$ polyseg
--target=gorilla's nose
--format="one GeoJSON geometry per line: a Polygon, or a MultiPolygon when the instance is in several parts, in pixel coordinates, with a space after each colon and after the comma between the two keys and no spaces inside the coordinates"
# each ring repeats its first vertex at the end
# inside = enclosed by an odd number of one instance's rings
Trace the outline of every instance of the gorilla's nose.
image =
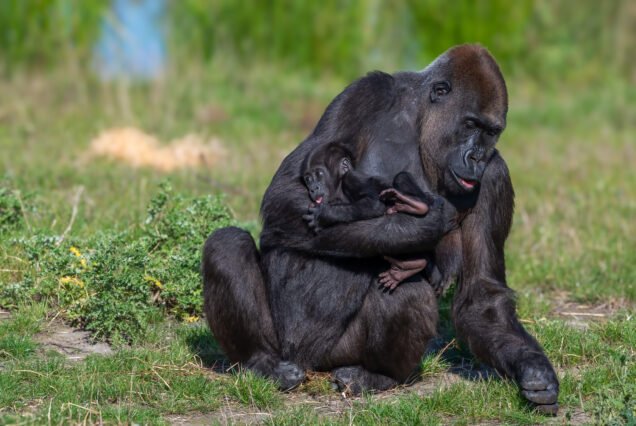
{"type": "Polygon", "coordinates": [[[464,154],[463,159],[464,164],[466,167],[470,167],[470,164],[471,160],[476,163],[478,160],[476,157],[474,149],[470,148],[469,147],[464,154]]]}

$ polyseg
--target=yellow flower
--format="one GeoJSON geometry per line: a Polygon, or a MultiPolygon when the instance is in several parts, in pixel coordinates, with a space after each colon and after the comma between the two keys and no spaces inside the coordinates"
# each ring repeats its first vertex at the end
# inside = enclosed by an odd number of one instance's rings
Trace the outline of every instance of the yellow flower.
{"type": "Polygon", "coordinates": [[[80,258],[80,265],[85,271],[88,267],[87,262],[83,255],[77,247],[73,246],[72,245],[69,249],[69,250],[73,255],[79,258],[80,258]]]}
{"type": "Polygon", "coordinates": [[[72,284],[79,287],[80,288],[84,288],[84,284],[83,281],[75,277],[66,276],[59,278],[59,280],[58,280],[61,285],[72,284]]]}
{"type": "Polygon", "coordinates": [[[157,279],[151,276],[146,275],[144,278],[146,281],[150,282],[160,289],[163,289],[163,286],[161,282],[157,279]]]}
{"type": "Polygon", "coordinates": [[[184,317],[184,321],[188,323],[193,323],[199,320],[199,317],[195,315],[196,316],[186,316],[184,317]]]}

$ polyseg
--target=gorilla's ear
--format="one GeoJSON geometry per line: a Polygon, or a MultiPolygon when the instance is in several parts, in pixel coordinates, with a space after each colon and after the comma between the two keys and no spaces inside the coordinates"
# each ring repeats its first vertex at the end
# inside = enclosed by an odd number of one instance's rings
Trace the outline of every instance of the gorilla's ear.
{"type": "Polygon", "coordinates": [[[440,101],[440,100],[451,92],[451,87],[450,82],[446,81],[439,81],[432,84],[431,88],[430,97],[431,103],[435,103],[440,101]]]}

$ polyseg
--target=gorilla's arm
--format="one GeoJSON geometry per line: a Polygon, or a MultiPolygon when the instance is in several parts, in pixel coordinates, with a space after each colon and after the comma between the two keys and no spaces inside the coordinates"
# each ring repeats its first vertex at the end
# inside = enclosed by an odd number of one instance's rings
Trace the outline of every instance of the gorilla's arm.
{"type": "Polygon", "coordinates": [[[405,214],[386,215],[378,218],[334,225],[324,229],[317,235],[313,235],[301,217],[307,214],[308,202],[307,190],[300,180],[300,166],[310,151],[318,145],[336,140],[350,144],[351,151],[359,155],[358,162],[365,160],[375,166],[373,175],[390,182],[401,169],[393,170],[396,166],[389,161],[386,152],[378,151],[385,147],[379,143],[371,147],[364,135],[369,133],[368,125],[380,126],[384,135],[392,135],[404,142],[403,152],[410,146],[416,153],[417,139],[412,133],[413,129],[395,118],[416,115],[411,102],[402,102],[394,77],[384,73],[374,72],[353,83],[334,99],[325,112],[310,137],[305,141],[283,161],[264,197],[261,212],[263,219],[263,229],[261,235],[261,248],[280,247],[295,249],[318,255],[346,257],[371,257],[385,255],[411,254],[431,250],[446,232],[453,228],[454,210],[438,196],[427,214],[421,217],[416,217],[405,214]]]}
{"type": "Polygon", "coordinates": [[[497,152],[485,171],[477,203],[473,210],[461,223],[463,254],[462,272],[453,302],[453,320],[459,337],[467,343],[472,353],[504,374],[518,382],[525,397],[549,412],[555,411],[558,392],[558,383],[554,370],[537,341],[527,333],[516,317],[513,294],[506,284],[504,256],[504,246],[512,221],[514,193],[506,164],[497,152]]]}
{"type": "Polygon", "coordinates": [[[317,235],[307,235],[306,233],[286,232],[279,228],[279,232],[273,232],[273,227],[263,231],[261,245],[281,246],[319,255],[324,255],[340,257],[371,257],[383,255],[394,255],[420,253],[424,251],[432,250],[444,234],[452,229],[455,225],[453,221],[454,214],[448,212],[448,205],[437,201],[423,218],[404,214],[385,215],[378,218],[336,225],[325,228],[317,235]],[[274,239],[278,241],[273,244],[269,243],[274,239]]]}

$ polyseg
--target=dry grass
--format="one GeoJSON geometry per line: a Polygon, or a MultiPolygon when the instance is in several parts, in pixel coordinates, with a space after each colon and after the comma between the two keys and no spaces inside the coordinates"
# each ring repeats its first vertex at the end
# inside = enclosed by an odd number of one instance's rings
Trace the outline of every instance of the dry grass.
{"type": "Polygon", "coordinates": [[[227,156],[227,152],[219,140],[215,138],[205,140],[201,137],[194,134],[190,134],[164,145],[155,137],[133,127],[123,127],[104,131],[90,143],[89,156],[102,156],[123,162],[133,167],[150,167],[163,172],[171,172],[176,170],[204,166],[212,167],[227,156]]]}

